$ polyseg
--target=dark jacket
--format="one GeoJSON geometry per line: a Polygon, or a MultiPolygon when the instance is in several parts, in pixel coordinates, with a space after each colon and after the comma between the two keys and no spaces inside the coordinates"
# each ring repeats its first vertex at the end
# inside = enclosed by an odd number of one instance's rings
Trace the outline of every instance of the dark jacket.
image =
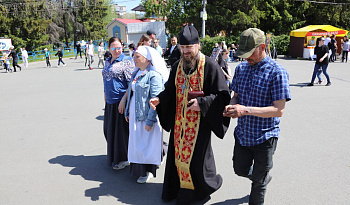
{"type": "Polygon", "coordinates": [[[172,53],[170,54],[171,47],[165,51],[164,56],[169,58],[168,59],[167,64],[172,66],[175,62],[181,58],[181,51],[180,46],[181,45],[177,44],[174,49],[172,53]]]}
{"type": "Polygon", "coordinates": [[[61,51],[56,51],[58,52],[54,55],[57,56],[57,54],[59,58],[62,58],[63,56],[63,52],[61,51]]]}
{"type": "Polygon", "coordinates": [[[16,52],[13,48],[8,55],[8,56],[12,56],[13,61],[17,61],[18,60],[16,52]]]}

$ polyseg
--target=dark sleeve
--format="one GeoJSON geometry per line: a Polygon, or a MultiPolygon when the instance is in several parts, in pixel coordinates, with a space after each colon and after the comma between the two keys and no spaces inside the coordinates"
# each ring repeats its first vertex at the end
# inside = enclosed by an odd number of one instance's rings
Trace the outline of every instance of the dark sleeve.
{"type": "Polygon", "coordinates": [[[211,128],[215,135],[222,139],[224,136],[229,126],[230,118],[226,117],[223,117],[223,113],[225,106],[229,104],[230,98],[229,90],[225,79],[224,75],[219,66],[215,61],[208,57],[206,57],[206,62],[204,74],[204,84],[203,89],[205,96],[197,98],[201,111],[201,113],[205,120],[211,128]]]}
{"type": "Polygon", "coordinates": [[[175,80],[178,63],[175,63],[172,67],[171,71],[170,72],[169,78],[165,85],[165,89],[156,97],[158,97],[160,102],[156,108],[158,116],[160,123],[164,130],[168,132],[172,129],[174,128],[175,119],[176,107],[176,93],[175,80]]]}
{"type": "Polygon", "coordinates": [[[164,56],[166,56],[166,58],[169,54],[170,56],[170,49],[172,48],[167,49],[164,53],[164,56]]]}

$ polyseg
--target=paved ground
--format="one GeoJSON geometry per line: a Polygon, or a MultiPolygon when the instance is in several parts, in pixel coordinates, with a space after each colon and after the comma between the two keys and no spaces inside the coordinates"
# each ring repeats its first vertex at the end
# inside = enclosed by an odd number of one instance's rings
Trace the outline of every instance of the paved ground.
{"type": "MultiPolygon", "coordinates": [[[[45,68],[45,62],[31,63],[29,68],[23,68],[21,72],[9,74],[0,69],[0,186],[0,203],[5,205],[30,204],[141,204],[176,204],[173,202],[165,203],[160,199],[161,195],[164,165],[157,172],[158,177],[143,185],[136,184],[136,178],[129,177],[128,170],[115,171],[106,165],[106,143],[102,131],[104,102],[101,69],[87,70],[83,65],[83,60],[64,59],[68,66],[57,68],[45,68]]],[[[332,80],[332,86],[328,87],[323,86],[305,87],[311,78],[314,62],[304,60],[286,59],[276,60],[289,70],[292,101],[288,101],[281,125],[281,134],[274,160],[273,179],[269,185],[266,197],[266,204],[271,205],[350,204],[350,142],[349,110],[350,64],[334,63],[330,65],[328,70],[332,80]]],[[[233,129],[237,122],[233,120],[224,140],[213,137],[212,141],[217,168],[224,180],[223,186],[204,204],[229,205],[247,204],[250,190],[250,181],[235,175],[232,169],[233,129]]],[[[229,63],[233,69],[239,63],[229,63]]],[[[57,64],[55,59],[52,63],[57,64]]]]}

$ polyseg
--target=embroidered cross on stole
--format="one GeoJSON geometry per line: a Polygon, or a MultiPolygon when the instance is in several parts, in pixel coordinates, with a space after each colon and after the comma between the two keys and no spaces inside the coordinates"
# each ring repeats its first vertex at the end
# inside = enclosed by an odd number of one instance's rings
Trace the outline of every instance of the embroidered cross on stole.
{"type": "Polygon", "coordinates": [[[191,90],[196,91],[203,90],[204,72],[205,56],[201,53],[200,53],[198,65],[198,74],[196,71],[189,75],[186,75],[183,68],[183,60],[181,59],[178,65],[175,81],[176,93],[176,114],[174,130],[175,159],[175,163],[177,167],[177,170],[180,181],[180,187],[182,188],[194,190],[195,188],[192,179],[190,171],[190,165],[194,150],[199,130],[200,116],[201,115],[200,111],[187,110],[188,106],[188,92],[191,90]],[[199,81],[198,76],[200,79],[199,81]]]}

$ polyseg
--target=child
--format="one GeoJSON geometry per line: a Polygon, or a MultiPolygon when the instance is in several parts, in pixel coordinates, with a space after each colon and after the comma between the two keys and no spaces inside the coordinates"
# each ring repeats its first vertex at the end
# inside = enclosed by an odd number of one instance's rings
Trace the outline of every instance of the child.
{"type": "Polygon", "coordinates": [[[12,72],[12,70],[10,66],[10,58],[5,55],[4,57],[5,59],[5,64],[7,71],[7,73],[12,72]]]}
{"type": "Polygon", "coordinates": [[[45,55],[47,67],[51,67],[50,60],[50,53],[49,53],[47,48],[44,49],[45,54],[43,55],[45,55]]]}
{"type": "Polygon", "coordinates": [[[58,48],[58,50],[56,54],[54,55],[59,57],[58,63],[58,67],[60,67],[60,62],[62,62],[64,67],[65,66],[67,65],[63,62],[62,57],[63,59],[63,51],[62,53],[61,48],[58,48]]]}

